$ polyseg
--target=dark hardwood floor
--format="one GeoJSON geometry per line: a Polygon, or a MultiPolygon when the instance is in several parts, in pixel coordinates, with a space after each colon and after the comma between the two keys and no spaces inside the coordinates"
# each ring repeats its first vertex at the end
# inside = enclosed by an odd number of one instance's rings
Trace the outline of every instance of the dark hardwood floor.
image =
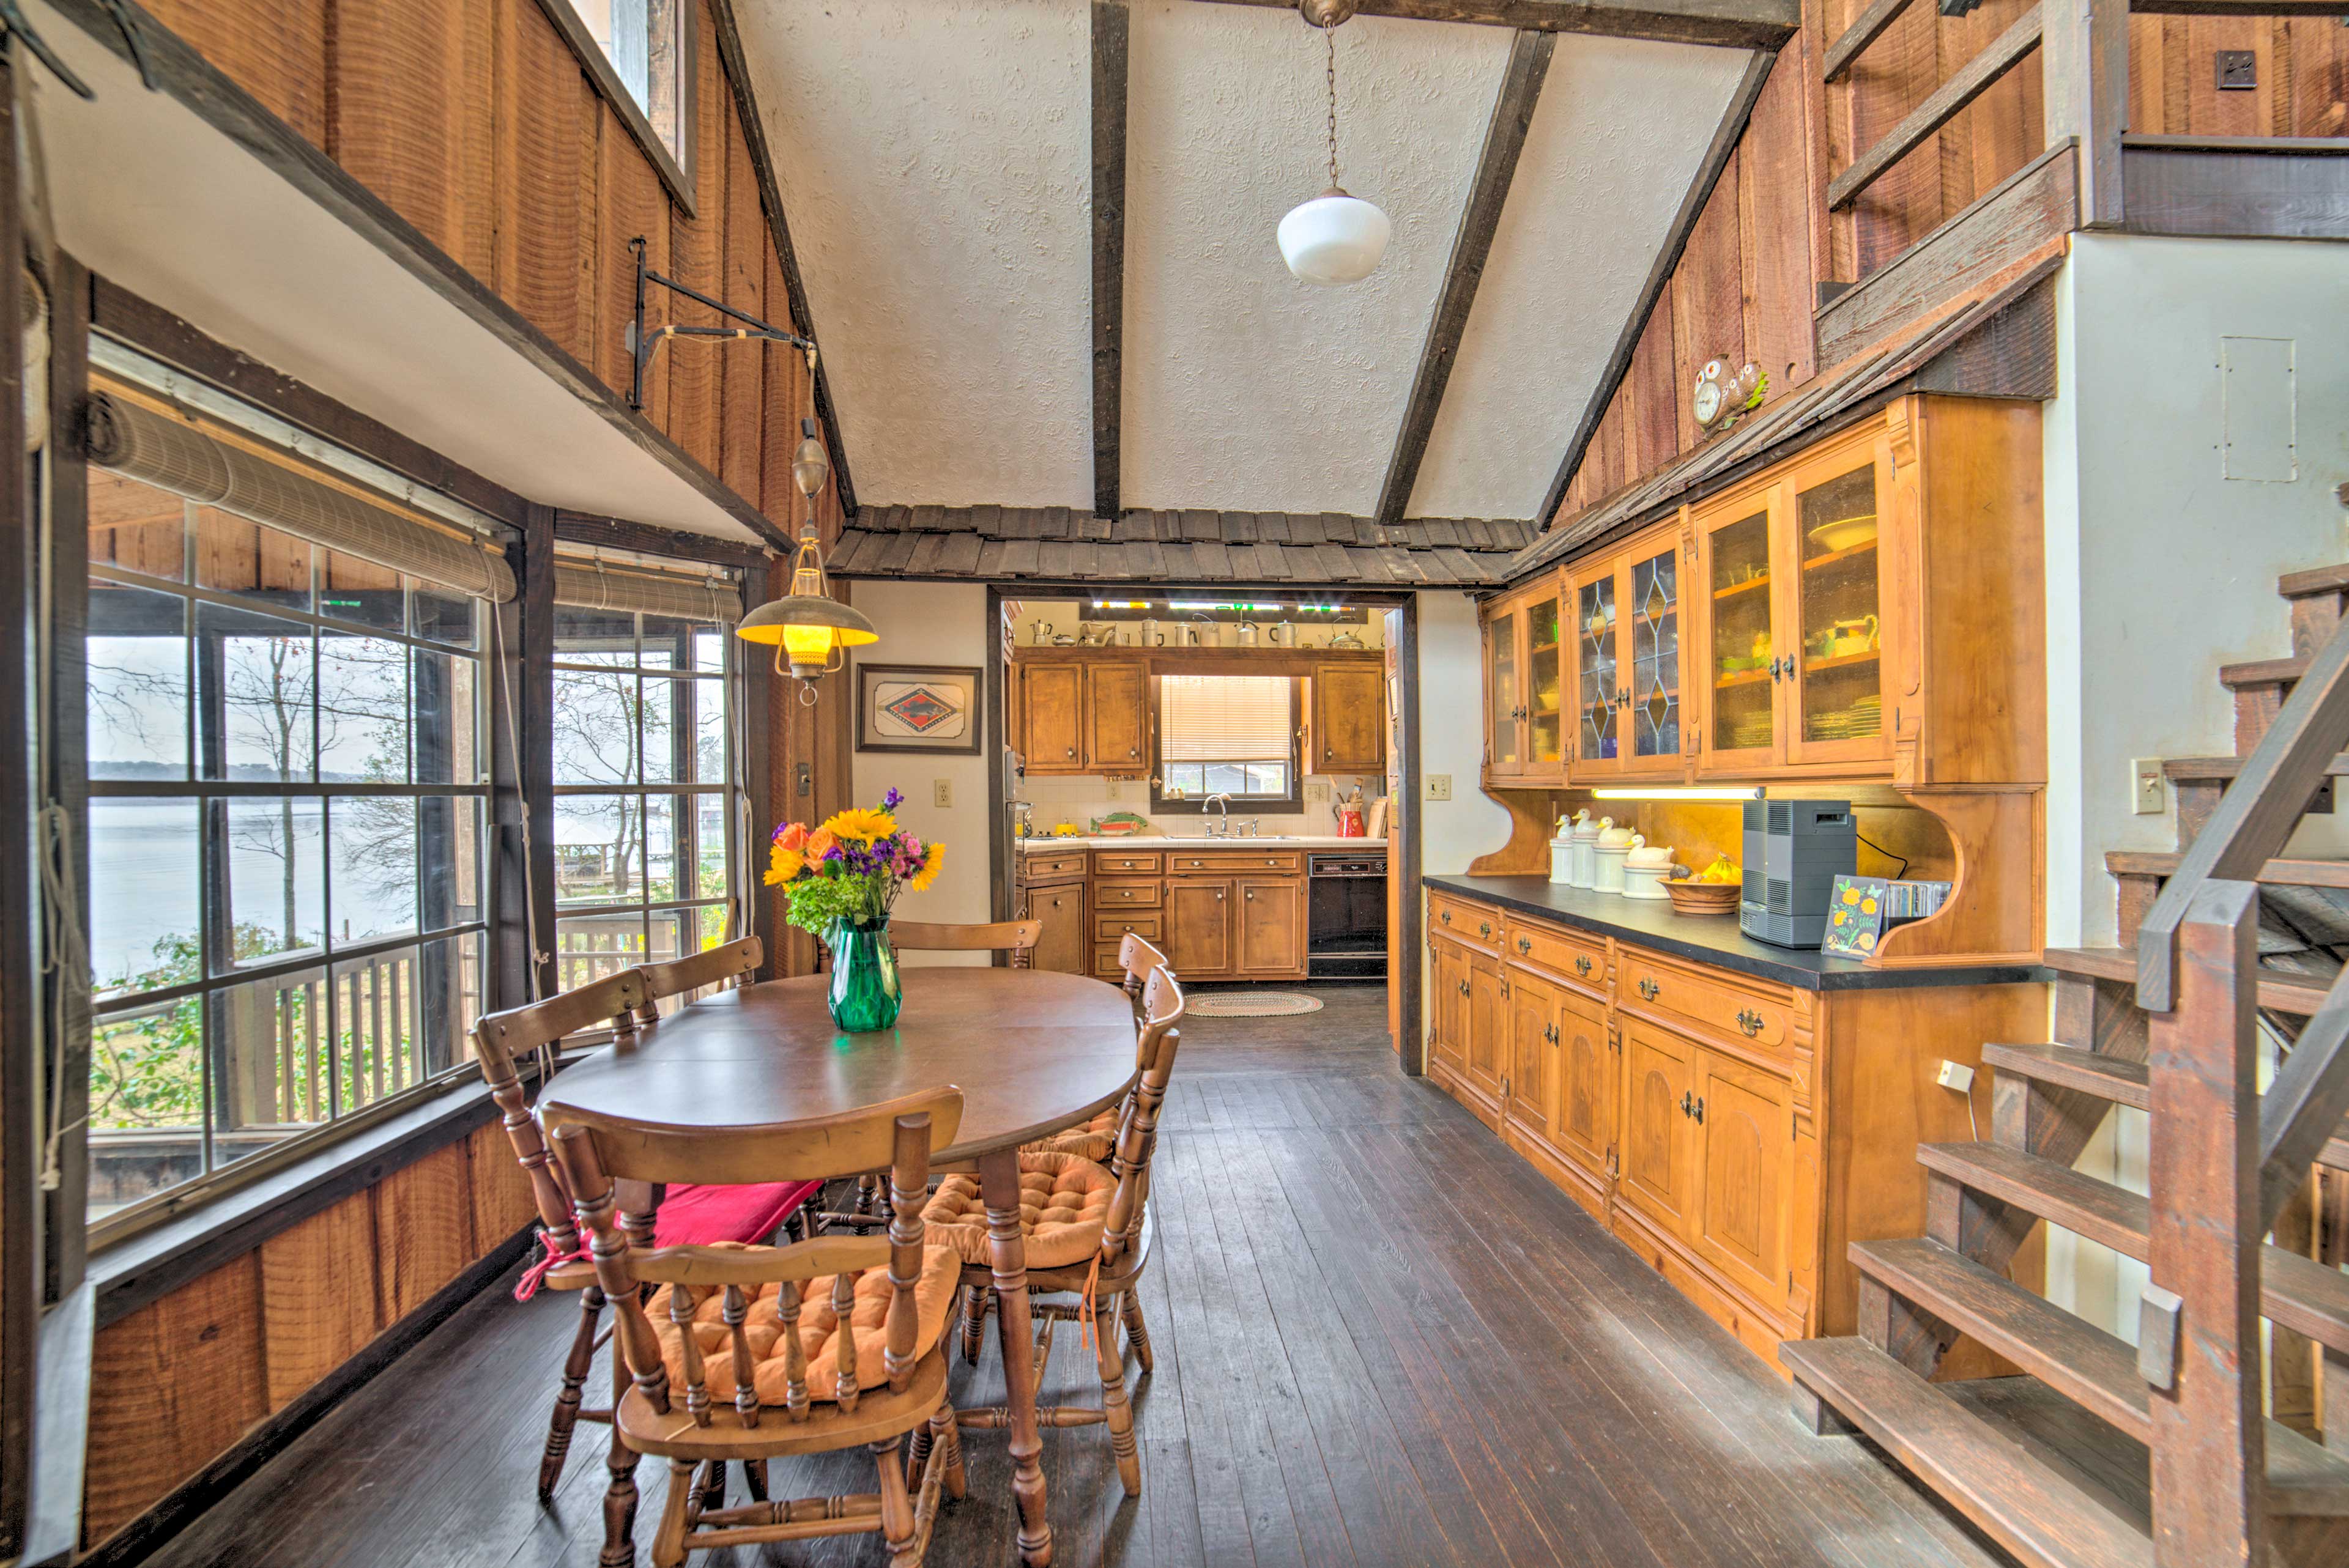
{"type": "MultiPolygon", "coordinates": [[[[1863,1441],[1806,1435],[1778,1379],[1442,1094],[1395,1071],[1377,988],[1328,986],[1323,1012],[1288,1019],[1195,1019],[1185,1030],[1152,1195],[1162,1242],[1144,1294],[1157,1369],[1133,1385],[1146,1494],[1125,1500],[1102,1429],[1046,1432],[1044,1455],[1060,1565],[1574,1564],[1576,1568],[1922,1568],[2000,1561],[1863,1441]]],[[[156,1556],[157,1567],[536,1568],[594,1564],[601,1539],[602,1429],[584,1426],[559,1498],[543,1511],[532,1494],[545,1408],[575,1305],[549,1293],[526,1307],[486,1293],[156,1556]]],[[[971,1493],[945,1510],[927,1560],[936,1565],[1016,1564],[1007,1461],[993,1433],[967,1438],[971,1493]]],[[[877,1536],[696,1559],[720,1564],[885,1563],[877,1536]]],[[[779,1496],[870,1490],[868,1457],[775,1465],[779,1496]]],[[[1047,1401],[1093,1402],[1099,1383],[1071,1329],[1051,1360],[1047,1401]]],[[[978,1369],[955,1367],[958,1399],[1001,1399],[992,1331],[978,1369]]],[[[666,1480],[646,1462],[640,1555],[666,1480]]]]}

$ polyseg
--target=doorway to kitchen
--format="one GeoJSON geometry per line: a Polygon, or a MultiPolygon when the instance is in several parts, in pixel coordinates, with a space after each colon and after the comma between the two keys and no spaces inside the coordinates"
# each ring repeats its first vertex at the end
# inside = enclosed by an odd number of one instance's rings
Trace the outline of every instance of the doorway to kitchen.
{"type": "Polygon", "coordinates": [[[1419,1016],[1418,842],[1411,802],[1418,775],[1416,599],[1409,593],[1259,588],[1022,584],[989,588],[988,625],[995,632],[986,677],[992,892],[997,917],[1042,921],[1038,965],[1114,978],[1121,943],[1131,934],[1160,948],[1193,994],[1234,1008],[1275,1007],[1337,987],[1383,992],[1392,1040],[1412,1072],[1421,1050],[1402,1022],[1419,1016]]]}

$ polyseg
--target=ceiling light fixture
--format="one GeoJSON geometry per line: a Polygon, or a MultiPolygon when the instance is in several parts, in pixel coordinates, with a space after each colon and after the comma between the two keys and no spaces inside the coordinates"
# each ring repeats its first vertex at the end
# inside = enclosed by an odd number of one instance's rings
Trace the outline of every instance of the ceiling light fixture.
{"type": "Polygon", "coordinates": [[[879,636],[868,617],[830,596],[812,503],[830,475],[823,444],[814,438],[812,421],[802,420],[803,438],[792,464],[794,481],[808,500],[810,515],[802,525],[791,587],[786,595],[753,609],[737,626],[737,635],[749,642],[775,646],[775,671],[801,681],[800,702],[811,706],[818,699],[814,683],[823,676],[843,668],[846,646],[874,644],[879,636]]]}
{"type": "Polygon", "coordinates": [[[1380,207],[1349,194],[1340,186],[1338,171],[1334,29],[1354,15],[1357,0],[1299,0],[1299,12],[1305,22],[1323,31],[1327,54],[1329,190],[1287,212],[1278,226],[1277,240],[1289,271],[1301,281],[1320,285],[1350,284],[1362,280],[1377,268],[1392,234],[1392,223],[1380,207]]]}

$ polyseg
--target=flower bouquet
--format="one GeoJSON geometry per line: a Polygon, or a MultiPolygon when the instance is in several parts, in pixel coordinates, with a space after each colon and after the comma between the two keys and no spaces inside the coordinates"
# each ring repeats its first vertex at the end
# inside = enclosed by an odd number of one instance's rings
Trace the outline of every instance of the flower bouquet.
{"type": "Polygon", "coordinates": [[[877,808],[840,810],[812,830],[802,822],[779,825],[771,838],[766,884],[784,888],[790,923],[819,936],[833,954],[830,1011],[840,1027],[852,1031],[885,1029],[895,1024],[903,996],[888,934],[889,914],[900,892],[930,886],[942,863],[943,849],[901,828],[892,814],[905,798],[893,787],[877,808]]]}

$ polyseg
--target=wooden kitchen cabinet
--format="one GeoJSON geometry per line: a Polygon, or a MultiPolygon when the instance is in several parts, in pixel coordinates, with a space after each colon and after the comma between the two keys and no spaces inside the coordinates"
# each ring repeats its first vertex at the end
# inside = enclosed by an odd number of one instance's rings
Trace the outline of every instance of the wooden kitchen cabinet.
{"type": "Polygon", "coordinates": [[[1467,1012],[1467,950],[1457,942],[1439,937],[1431,941],[1431,974],[1433,995],[1431,1008],[1433,1056],[1456,1078],[1465,1074],[1464,1044],[1468,1033],[1467,1012]]]}
{"type": "Polygon", "coordinates": [[[1559,992],[1557,1110],[1552,1119],[1550,1145],[1601,1182],[1609,1175],[1616,1140],[1618,1056],[1605,1003],[1568,988],[1559,992]]]}
{"type": "Polygon", "coordinates": [[[1485,1098],[1488,1110],[1496,1115],[1503,1099],[1502,1078],[1507,1045],[1502,966],[1497,956],[1473,951],[1468,958],[1468,1009],[1464,1067],[1469,1088],[1485,1098]]]}
{"type": "Polygon", "coordinates": [[[1019,918],[1040,920],[1044,926],[1030,957],[1031,968],[1076,975],[1090,974],[1093,943],[1086,905],[1086,885],[1081,881],[1024,888],[1019,918]]]}
{"type": "Polygon", "coordinates": [[[1786,1079],[1699,1045],[1692,1053],[1691,1120],[1694,1170],[1686,1237],[1698,1254],[1759,1299],[1783,1298],[1788,1284],[1786,1235],[1795,1145],[1790,1087],[1786,1079]]]}
{"type": "Polygon", "coordinates": [[[1560,1041],[1560,995],[1547,984],[1511,965],[1506,973],[1509,1054],[1508,1090],[1505,1115],[1514,1130],[1543,1144],[1554,1146],[1553,1129],[1557,1112],[1560,1041]]]}
{"type": "Polygon", "coordinates": [[[1017,664],[1019,720],[1018,749],[1025,773],[1039,775],[1085,773],[1084,678],[1083,667],[1073,663],[1017,664]]]}
{"type": "Polygon", "coordinates": [[[1103,662],[1083,665],[1083,748],[1091,771],[1108,776],[1142,777],[1151,770],[1148,723],[1147,680],[1141,662],[1103,662]]]}
{"type": "Polygon", "coordinates": [[[1567,766],[1572,778],[1596,781],[1624,775],[1677,775],[1684,770],[1682,596],[1686,552],[1676,523],[1649,531],[1621,549],[1578,566],[1568,574],[1567,600],[1572,618],[1573,736],[1567,766]]]}
{"type": "Polygon", "coordinates": [[[1696,1129],[1689,1110],[1693,1099],[1697,1047],[1686,1038],[1640,1020],[1624,1018],[1620,1023],[1625,1085],[1620,1179],[1622,1194],[1643,1216],[1671,1235],[1685,1235],[1690,1209],[1696,1129]]]}
{"type": "Polygon", "coordinates": [[[1225,974],[1233,968],[1232,917],[1233,882],[1227,878],[1170,878],[1166,883],[1164,913],[1168,956],[1177,975],[1187,980],[1225,974]]]}
{"type": "Polygon", "coordinates": [[[1384,774],[1386,721],[1383,669],[1378,663],[1356,662],[1316,665],[1312,670],[1309,739],[1312,753],[1307,759],[1307,772],[1325,775],[1384,774]]]}
{"type": "Polygon", "coordinates": [[[1237,953],[1237,970],[1246,978],[1302,977],[1306,971],[1307,948],[1305,885],[1299,879],[1291,877],[1276,879],[1237,879],[1237,900],[1234,911],[1238,925],[1233,945],[1237,953]]]}
{"type": "Polygon", "coordinates": [[[1563,783],[1566,776],[1566,725],[1561,606],[1557,582],[1553,579],[1495,602],[1485,618],[1485,772],[1493,780],[1530,785],[1563,783]]]}

